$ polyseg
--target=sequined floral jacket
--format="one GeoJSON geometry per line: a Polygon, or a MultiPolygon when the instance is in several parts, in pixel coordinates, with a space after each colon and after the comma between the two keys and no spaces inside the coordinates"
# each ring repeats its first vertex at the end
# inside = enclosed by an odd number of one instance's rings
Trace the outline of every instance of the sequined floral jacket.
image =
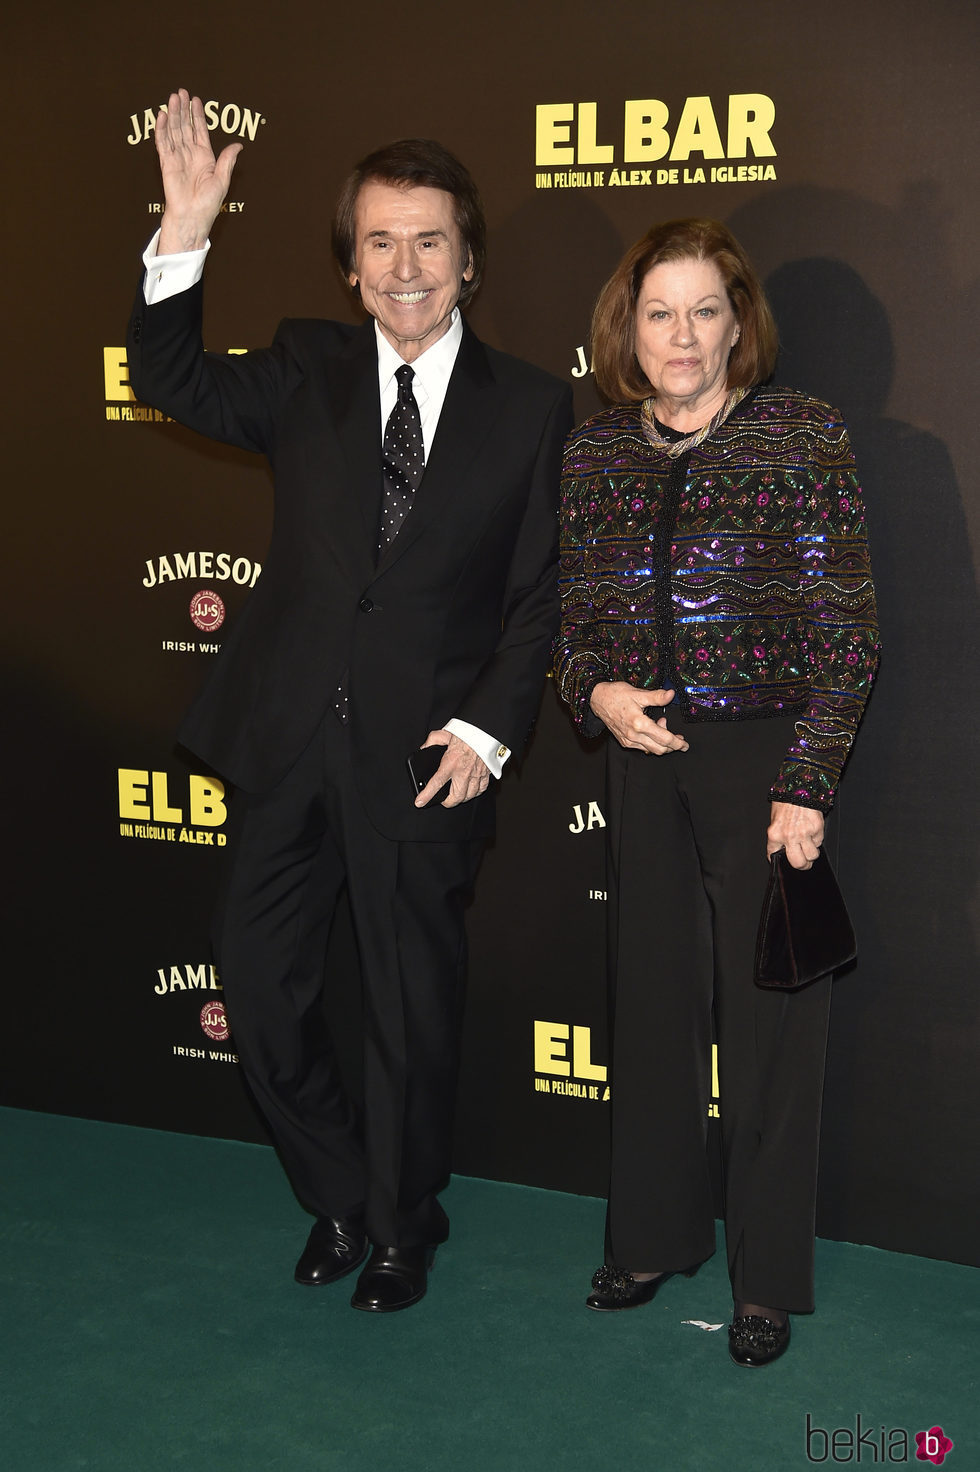
{"type": "Polygon", "coordinates": [[[877,667],[879,646],[861,493],[845,425],[837,411],[800,391],[762,386],[746,396],[700,444],[653,442],[645,430],[641,405],[618,405],[597,414],[572,433],[565,448],[561,502],[561,563],[562,621],[554,661],[558,688],[586,735],[602,729],[588,702],[599,681],[626,681],[642,688],[673,687],[682,709],[693,721],[796,715],[796,734],[770,790],[771,798],[829,811],[877,667]]]}

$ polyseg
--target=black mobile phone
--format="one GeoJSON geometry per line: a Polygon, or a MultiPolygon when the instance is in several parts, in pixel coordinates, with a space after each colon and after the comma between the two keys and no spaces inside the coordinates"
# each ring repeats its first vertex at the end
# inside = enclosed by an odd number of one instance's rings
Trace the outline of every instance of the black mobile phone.
{"type": "MultiPolygon", "coordinates": [[[[412,784],[413,796],[417,797],[434,775],[438,768],[445,753],[445,746],[435,745],[418,749],[408,756],[406,764],[412,784]]],[[[451,784],[447,782],[426,805],[441,803],[450,791],[451,784]]]]}

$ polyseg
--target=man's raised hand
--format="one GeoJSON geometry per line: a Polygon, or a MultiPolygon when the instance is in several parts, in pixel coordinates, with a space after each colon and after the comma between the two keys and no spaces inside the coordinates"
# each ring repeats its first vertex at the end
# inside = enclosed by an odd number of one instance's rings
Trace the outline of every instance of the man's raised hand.
{"type": "Polygon", "coordinates": [[[211,144],[201,99],[182,89],[171,94],[166,108],[156,118],[155,139],[165,193],[165,208],[157,251],[161,255],[203,248],[229,188],[236,159],[243,146],[240,142],[227,145],[216,160],[211,144]]]}

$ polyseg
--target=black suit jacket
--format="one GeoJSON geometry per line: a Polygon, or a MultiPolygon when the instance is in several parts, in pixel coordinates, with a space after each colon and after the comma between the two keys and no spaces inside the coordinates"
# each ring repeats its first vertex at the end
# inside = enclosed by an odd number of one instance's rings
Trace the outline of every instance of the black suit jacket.
{"type": "Polygon", "coordinates": [[[538,369],[483,345],[466,327],[421,485],[398,536],[377,563],[375,553],[382,483],[381,428],[375,329],[319,320],[283,321],[271,348],[240,356],[207,355],[201,346],[201,285],[149,308],[140,293],[129,325],[128,352],[131,382],[138,397],[206,435],[268,455],[276,477],[273,533],[261,578],[224,646],[210,679],[181,726],[180,741],[233,783],[255,793],[269,789],[282,778],[312,737],[347,671],[355,774],[369,816],[380,832],[397,839],[459,839],[492,829],[493,793],[454,809],[415,809],[404,761],[409,752],[453,716],[473,723],[519,753],[535,716],[558,615],[556,509],[561,449],[572,422],[570,389],[538,369]]]}

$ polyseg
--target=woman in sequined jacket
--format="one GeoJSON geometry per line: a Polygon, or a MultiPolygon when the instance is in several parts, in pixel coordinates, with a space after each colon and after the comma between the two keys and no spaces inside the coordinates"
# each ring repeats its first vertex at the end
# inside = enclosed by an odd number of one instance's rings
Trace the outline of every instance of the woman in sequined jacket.
{"type": "Polygon", "coordinates": [[[611,405],[573,432],[565,449],[562,489],[562,625],[555,651],[558,688],[585,736],[607,732],[608,897],[613,1004],[611,1177],[604,1265],[594,1277],[588,1306],[608,1312],[647,1304],[674,1273],[690,1273],[714,1251],[713,1197],[706,1153],[712,1028],[718,1046],[727,1252],[734,1304],[728,1349],[738,1365],[771,1363],[789,1346],[789,1313],[812,1311],[817,1141],[832,978],[791,993],[764,991],[753,984],[754,948],[771,853],[783,848],[790,865],[805,869],[815,860],[877,665],[878,641],[861,494],[844,421],[835,409],[799,391],[768,386],[776,358],[776,331],[761,284],[738,241],[717,221],[688,219],[655,227],[628,252],[599,297],[593,322],[593,360],[598,388],[611,405]]]}

